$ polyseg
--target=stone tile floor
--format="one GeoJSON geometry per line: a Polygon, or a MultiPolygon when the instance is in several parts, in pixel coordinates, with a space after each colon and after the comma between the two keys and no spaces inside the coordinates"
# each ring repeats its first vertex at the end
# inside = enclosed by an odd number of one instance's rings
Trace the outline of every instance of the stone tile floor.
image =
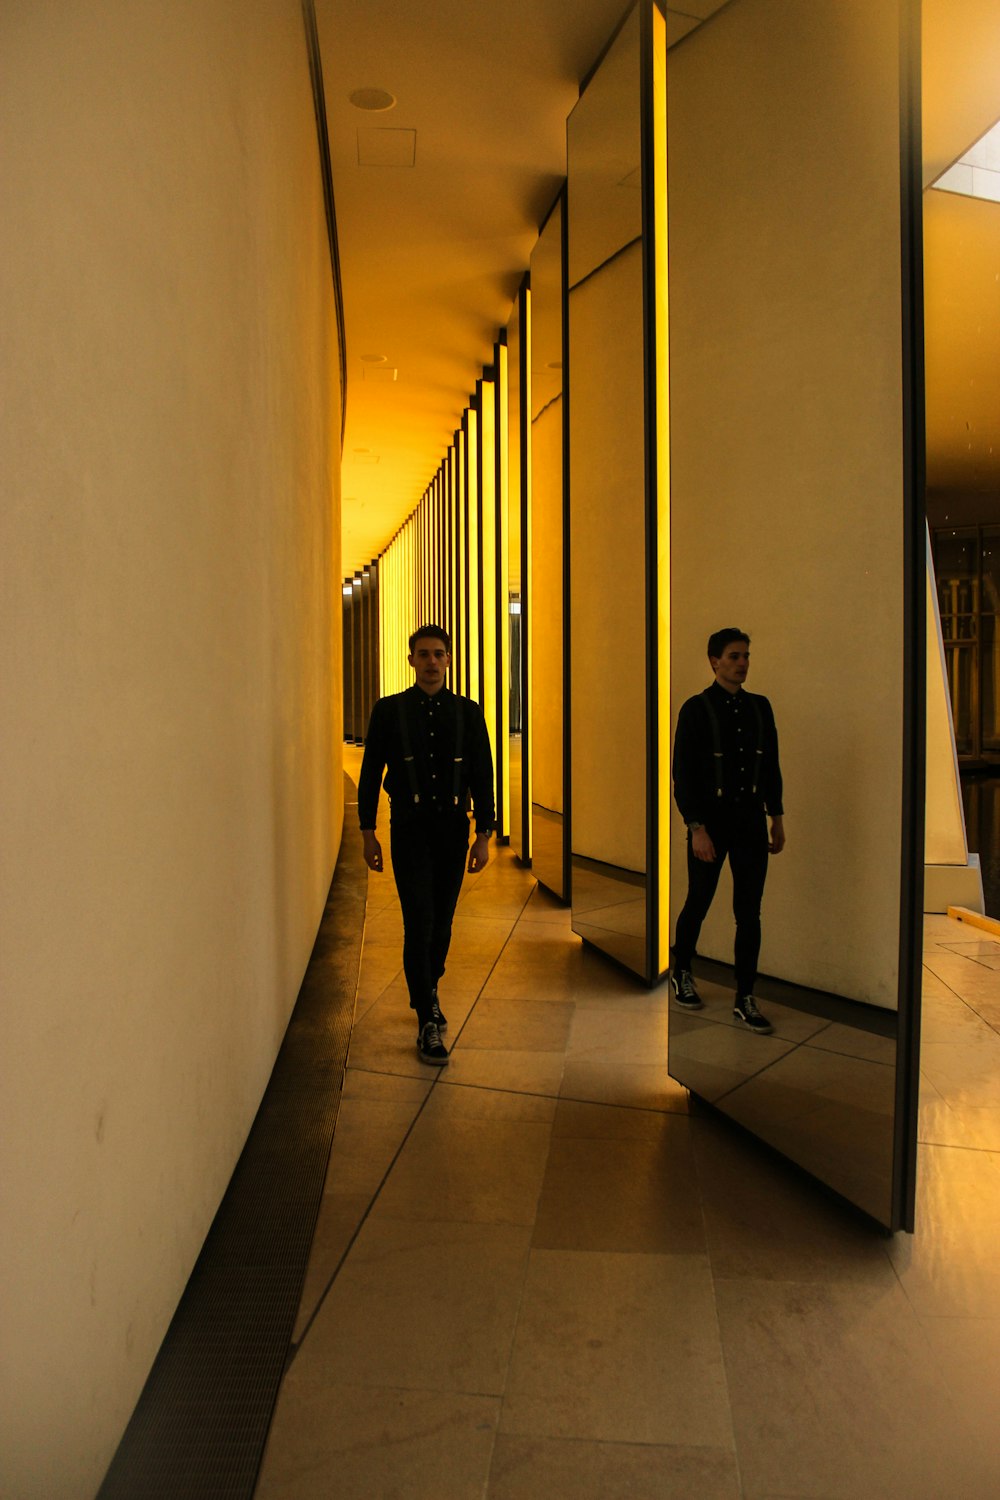
{"type": "Polygon", "coordinates": [[[465,882],[443,994],[453,1054],[449,1067],[434,1071],[419,1061],[400,968],[401,925],[391,874],[371,878],[355,1030],[324,1200],[292,1350],[257,1490],[258,1500],[473,1500],[618,1500],[731,1500],[992,1499],[1000,1494],[1000,1253],[1000,943],[944,918],[927,918],[918,1234],[885,1239],[738,1134],[704,1115],[689,1116],[686,1093],[666,1076],[667,995],[647,991],[580,945],[563,910],[501,849],[484,873],[465,882]]]}

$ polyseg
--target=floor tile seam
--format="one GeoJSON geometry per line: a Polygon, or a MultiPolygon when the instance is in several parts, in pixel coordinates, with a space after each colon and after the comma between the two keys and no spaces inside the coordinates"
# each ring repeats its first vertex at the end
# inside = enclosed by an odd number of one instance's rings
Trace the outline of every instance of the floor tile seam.
{"type": "Polygon", "coordinates": [[[935,1316],[922,1314],[910,1300],[910,1306],[917,1324],[920,1336],[923,1342],[932,1374],[946,1396],[953,1411],[952,1420],[956,1427],[964,1430],[969,1437],[976,1435],[966,1415],[966,1406],[961,1388],[945,1372],[943,1363],[931,1339],[927,1319],[935,1316]]]}
{"type": "MultiPolygon", "coordinates": [[[[731,1099],[742,1090],[759,1081],[765,1074],[781,1064],[786,1063],[793,1053],[808,1045],[806,1041],[798,1042],[791,1041],[787,1050],[759,1069],[749,1077],[743,1079],[725,1092],[709,1101],[714,1108],[718,1109],[723,1102],[731,1099]]],[[[744,1031],[739,1031],[741,1035],[751,1034],[744,1031]]],[[[789,1039],[777,1037],[777,1040],[784,1041],[789,1039]]]]}
{"type": "MultiPolygon", "coordinates": [[[[1000,1156],[1000,1147],[974,1146],[961,1143],[935,1141],[923,1138],[918,1135],[918,1147],[931,1147],[935,1149],[945,1149],[985,1154],[991,1156],[1000,1156]]],[[[952,1109],[947,1100],[941,1099],[947,1108],[952,1109]]]]}
{"type": "MultiPolygon", "coordinates": [[[[452,1041],[451,1050],[458,1044],[464,1031],[480,1000],[483,996],[483,992],[496,969],[499,962],[509,943],[520,918],[520,913],[514,920],[482,983],[479,987],[468,1011],[452,1041]]],[[[525,898],[521,909],[522,913],[530,900],[534,887],[531,888],[525,898]]]]}
{"type": "MultiPolygon", "coordinates": [[[[440,1070],[431,1080],[426,1094],[420,1102],[408,1127],[366,1208],[326,1284],[320,1293],[298,1340],[290,1347],[286,1358],[285,1369],[290,1369],[310,1332],[321,1308],[334,1285],[362,1229],[370,1217],[388,1179],[441,1078],[440,1070]]],[[[482,989],[492,974],[513,932],[512,926],[470,1008],[455,1038],[457,1042],[482,993],[482,989]]],[[[533,891],[529,891],[522,906],[522,912],[530,898],[533,891]]],[[[361,963],[363,963],[364,931],[362,932],[361,963]]],[[[350,1044],[344,1071],[350,1062],[350,1044]]],[[[391,1074],[383,1076],[401,1076],[391,1074]]]]}
{"type": "Polygon", "coordinates": [[[299,1338],[289,1349],[284,1370],[290,1369],[310,1331],[326,1298],[332,1289],[362,1229],[367,1222],[387,1181],[415,1126],[430,1098],[437,1079],[435,1078],[424,1097],[420,1101],[406,1130],[334,1268],[328,1280],[320,1292],[299,1338]]]}
{"type": "Polygon", "coordinates": [[[677,1114],[687,1118],[694,1118],[685,1111],[656,1108],[649,1105],[580,1098],[574,1095],[566,1095],[560,1094],[558,1097],[560,1102],[583,1104],[613,1109],[625,1109],[638,1113],[653,1113],[659,1115],[677,1114]]]}
{"type": "MultiPolygon", "coordinates": [[[[736,1471],[736,1475],[740,1496],[745,1492],[743,1468],[735,1423],[732,1374],[727,1358],[725,1341],[723,1336],[717,1291],[719,1281],[713,1265],[712,1244],[709,1232],[705,1200],[696,1157],[694,1163],[695,1179],[699,1195],[705,1248],[704,1256],[711,1284],[711,1299],[714,1321],[714,1327],[721,1363],[722,1373],[725,1389],[729,1433],[736,1471]]],[[[696,1155],[692,1141],[692,1156],[696,1155]]]]}
{"type": "MultiPolygon", "coordinates": [[[[744,1286],[750,1284],[760,1288],[770,1288],[787,1287],[798,1291],[811,1290],[824,1287],[850,1287],[874,1290],[878,1289],[878,1284],[869,1278],[843,1277],[832,1275],[819,1276],[805,1280],[793,1276],[775,1277],[766,1277],[756,1274],[743,1276],[722,1273],[718,1274],[713,1273],[713,1280],[720,1285],[744,1286]]],[[[888,1253],[884,1252],[888,1261],[888,1253]]]]}
{"type": "Polygon", "coordinates": [[[978,1147],[972,1147],[961,1145],[943,1143],[933,1143],[929,1142],[921,1144],[930,1145],[934,1150],[947,1151],[962,1151],[983,1154],[994,1159],[997,1165],[1000,1165],[1000,1148],[978,1147]]]}
{"type": "MultiPolygon", "coordinates": [[[[614,1449],[635,1448],[667,1453],[672,1452],[698,1454],[735,1456],[735,1449],[713,1444],[694,1442],[657,1442],[639,1437],[628,1438],[592,1437],[582,1437],[575,1434],[553,1433],[545,1431],[531,1431],[520,1428],[515,1431],[498,1431],[498,1436],[535,1442],[543,1441],[568,1447],[605,1447],[614,1449]]],[[[813,1496],[805,1500],[814,1500],[813,1496]]]]}
{"type": "Polygon", "coordinates": [[[969,1000],[945,978],[934,971],[928,964],[924,963],[922,967],[926,968],[956,999],[987,1025],[991,1025],[975,1008],[974,1004],[969,1000]]]}

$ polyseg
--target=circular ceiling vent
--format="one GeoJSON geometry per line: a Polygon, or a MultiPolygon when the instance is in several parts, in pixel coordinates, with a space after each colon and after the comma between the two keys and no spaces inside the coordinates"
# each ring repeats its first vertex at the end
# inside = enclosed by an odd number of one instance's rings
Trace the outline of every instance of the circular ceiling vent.
{"type": "Polygon", "coordinates": [[[349,97],[351,104],[360,109],[373,112],[386,111],[394,107],[396,103],[395,97],[386,90],[372,87],[356,89],[349,97]]]}

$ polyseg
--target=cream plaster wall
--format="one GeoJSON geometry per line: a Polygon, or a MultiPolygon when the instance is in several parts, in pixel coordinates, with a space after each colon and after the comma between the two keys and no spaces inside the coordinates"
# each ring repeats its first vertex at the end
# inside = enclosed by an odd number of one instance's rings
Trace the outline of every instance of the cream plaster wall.
{"type": "MultiPolygon", "coordinates": [[[[761,971],[891,1008],[896,1005],[900,874],[903,651],[898,6],[859,0],[736,0],[668,56],[671,349],[672,721],[682,701],[711,680],[704,646],[711,630],[736,623],[754,638],[750,689],[769,695],[776,711],[786,784],[787,849],[771,866],[765,898],[761,971]]],[[[699,946],[709,956],[732,959],[728,871],[699,946]]],[[[675,812],[672,838],[674,913],[686,889],[683,829],[675,812]]]]}
{"type": "Polygon", "coordinates": [[[0,1130],[3,1187],[0,1489],[6,1500],[82,1500],[94,1494],[137,1397],[251,1123],[298,990],[335,862],[341,830],[339,644],[339,401],[335,318],[304,32],[299,0],[177,0],[153,7],[122,0],[37,0],[5,6],[0,24],[0,130],[6,147],[2,245],[2,621],[3,1025],[0,1130]]]}

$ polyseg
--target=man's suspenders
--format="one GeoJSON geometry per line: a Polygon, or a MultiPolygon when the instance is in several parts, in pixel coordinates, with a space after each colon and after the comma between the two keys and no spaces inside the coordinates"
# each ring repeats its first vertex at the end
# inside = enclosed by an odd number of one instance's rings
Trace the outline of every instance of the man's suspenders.
{"type": "Polygon", "coordinates": [[[396,698],[398,722],[402,745],[404,762],[406,767],[413,803],[418,806],[421,801],[414,758],[405,711],[402,693],[396,698]]]}
{"type": "MultiPolygon", "coordinates": [[[[702,695],[702,699],[710,724],[716,797],[721,799],[724,794],[724,769],[720,722],[714,706],[709,695],[711,689],[704,689],[702,695]]],[[[753,774],[752,793],[756,794],[761,772],[764,749],[764,730],[762,714],[755,695],[744,695],[751,705],[756,720],[757,738],[753,774]]]]}
{"type": "Polygon", "coordinates": [[[461,781],[463,761],[463,724],[462,701],[460,697],[456,696],[456,716],[454,769],[453,784],[453,802],[455,807],[460,806],[461,781]]]}
{"type": "MultiPolygon", "coordinates": [[[[404,695],[400,693],[397,697],[397,716],[408,780],[414,805],[419,805],[421,800],[415,762],[403,700],[404,695]]],[[[456,696],[455,701],[456,709],[455,748],[453,779],[453,801],[455,808],[460,805],[463,758],[463,738],[464,722],[461,698],[456,696]]]]}

